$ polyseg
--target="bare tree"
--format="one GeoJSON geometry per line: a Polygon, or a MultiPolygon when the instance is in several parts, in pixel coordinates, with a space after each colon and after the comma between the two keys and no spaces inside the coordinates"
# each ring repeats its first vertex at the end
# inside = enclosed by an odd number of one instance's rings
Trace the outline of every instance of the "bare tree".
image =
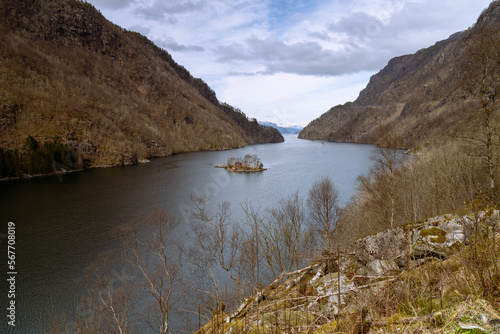
{"type": "Polygon", "coordinates": [[[142,219],[138,224],[131,225],[123,229],[124,243],[126,247],[126,255],[128,260],[135,268],[140,282],[140,286],[144,288],[150,301],[147,312],[147,322],[152,329],[159,333],[166,334],[169,329],[169,318],[173,303],[173,296],[180,279],[180,270],[183,264],[183,247],[175,242],[172,236],[173,232],[179,224],[180,220],[168,214],[163,210],[157,209],[142,219]]]}
{"type": "Polygon", "coordinates": [[[239,270],[246,283],[248,292],[253,293],[256,288],[261,287],[263,283],[261,274],[261,247],[262,239],[263,217],[250,205],[247,203],[241,206],[245,214],[245,219],[244,224],[248,229],[244,235],[240,253],[239,264],[239,270]]]}
{"type": "Polygon", "coordinates": [[[281,201],[278,207],[269,210],[269,218],[263,225],[263,230],[261,242],[261,252],[263,259],[263,263],[273,278],[276,278],[281,272],[288,272],[299,269],[303,265],[312,245],[312,238],[306,224],[303,203],[297,192],[287,199],[281,201]]]}
{"type": "Polygon", "coordinates": [[[334,241],[334,237],[333,233],[339,219],[341,210],[338,204],[339,198],[338,192],[330,178],[325,177],[320,180],[315,182],[309,192],[309,196],[307,200],[307,205],[310,219],[309,221],[311,230],[312,230],[319,234],[324,245],[328,250],[332,250],[334,241]]]}
{"type": "Polygon", "coordinates": [[[396,202],[398,198],[398,175],[406,160],[406,156],[399,150],[385,146],[377,146],[374,153],[371,158],[374,162],[371,172],[371,178],[359,178],[361,189],[370,192],[378,197],[378,201],[385,214],[385,217],[389,222],[390,227],[394,227],[396,219],[396,202]]]}
{"type": "Polygon", "coordinates": [[[257,155],[253,154],[254,155],[250,155],[246,154],[244,160],[244,165],[250,168],[254,169],[258,168],[261,162],[257,155]]]}
{"type": "Polygon", "coordinates": [[[472,153],[481,157],[485,160],[488,172],[489,182],[489,189],[492,195],[496,187],[495,176],[495,172],[496,150],[494,149],[498,144],[499,135],[498,128],[500,104],[500,82],[498,79],[500,76],[500,33],[495,26],[480,28],[475,34],[471,34],[466,41],[466,51],[464,54],[464,65],[467,77],[467,88],[473,99],[474,105],[470,110],[469,116],[467,120],[466,129],[467,139],[474,144],[475,149],[472,153]]]}
{"type": "Polygon", "coordinates": [[[110,269],[117,257],[121,256],[115,251],[110,251],[101,255],[91,264],[87,267],[85,276],[84,276],[86,292],[81,298],[77,306],[75,314],[72,320],[65,323],[63,332],[92,333],[100,333],[111,332],[123,334],[132,333],[134,328],[133,319],[136,309],[134,301],[135,297],[135,291],[131,289],[134,276],[128,267],[122,266],[120,270],[114,268],[110,269]]]}
{"type": "Polygon", "coordinates": [[[243,234],[238,225],[230,220],[231,216],[230,205],[227,201],[220,204],[216,213],[211,213],[207,210],[206,203],[206,199],[198,197],[193,197],[192,200],[195,207],[193,214],[195,221],[192,226],[192,230],[194,234],[193,244],[190,251],[190,258],[198,277],[201,281],[199,287],[192,286],[195,290],[208,296],[211,301],[215,303],[215,308],[219,310],[225,307],[226,298],[224,298],[225,290],[225,274],[236,285],[239,292],[239,298],[244,297],[244,283],[237,269],[237,261],[242,243],[243,234]],[[202,282],[207,280],[209,287],[203,288],[207,285],[202,282]]]}
{"type": "Polygon", "coordinates": [[[239,161],[238,158],[232,157],[228,158],[228,159],[226,164],[227,168],[231,168],[234,167],[235,163],[239,161]]]}

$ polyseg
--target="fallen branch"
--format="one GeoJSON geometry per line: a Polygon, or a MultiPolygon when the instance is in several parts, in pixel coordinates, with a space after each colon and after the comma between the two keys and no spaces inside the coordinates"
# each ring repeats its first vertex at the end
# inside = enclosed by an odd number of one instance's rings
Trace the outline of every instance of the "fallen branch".
{"type": "MultiPolygon", "coordinates": [[[[340,294],[344,294],[350,292],[373,287],[379,285],[383,285],[393,281],[397,281],[397,278],[393,278],[386,280],[373,283],[357,287],[353,287],[348,289],[340,290],[340,294]]],[[[327,294],[322,296],[315,297],[317,301],[318,300],[324,298],[333,296],[337,296],[339,293],[338,292],[334,292],[334,293],[327,294]]]]}
{"type": "Polygon", "coordinates": [[[427,315],[423,316],[418,316],[409,318],[405,318],[397,321],[391,322],[384,321],[374,322],[370,326],[377,327],[386,327],[389,325],[399,324],[403,325],[407,325],[416,323],[420,323],[432,320],[433,319],[433,315],[427,315]]]}

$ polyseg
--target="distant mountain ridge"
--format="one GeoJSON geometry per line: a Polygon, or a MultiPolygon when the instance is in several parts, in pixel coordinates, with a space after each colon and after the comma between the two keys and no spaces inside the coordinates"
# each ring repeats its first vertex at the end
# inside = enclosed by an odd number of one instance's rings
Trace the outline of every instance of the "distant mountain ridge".
{"type": "Polygon", "coordinates": [[[386,67],[372,77],[366,88],[362,90],[355,101],[335,106],[318,118],[310,122],[299,134],[299,138],[310,139],[322,139],[335,142],[383,143],[404,148],[415,148],[454,135],[459,128],[465,126],[467,121],[467,112],[474,103],[472,96],[476,93],[466,68],[476,66],[477,59],[471,56],[480,40],[488,37],[496,45],[497,36],[500,29],[500,1],[493,1],[487,9],[483,11],[475,25],[467,31],[454,34],[447,39],[411,55],[405,55],[391,59],[386,67]]]}
{"type": "Polygon", "coordinates": [[[298,125],[284,126],[280,126],[275,123],[266,121],[261,121],[258,123],[264,126],[270,127],[278,129],[281,134],[298,134],[303,128],[303,126],[298,125]]]}
{"type": "Polygon", "coordinates": [[[191,151],[228,149],[255,143],[280,142],[284,139],[277,130],[259,125],[256,120],[251,120],[234,107],[219,102],[213,90],[203,81],[194,77],[183,67],[175,62],[170,55],[140,34],[123,29],[111,23],[89,3],[75,0],[55,0],[51,1],[33,0],[7,0],[0,3],[0,74],[0,148],[24,150],[23,144],[27,135],[32,135],[40,144],[56,138],[76,149],[87,166],[115,165],[133,163],[142,159],[191,151]]]}

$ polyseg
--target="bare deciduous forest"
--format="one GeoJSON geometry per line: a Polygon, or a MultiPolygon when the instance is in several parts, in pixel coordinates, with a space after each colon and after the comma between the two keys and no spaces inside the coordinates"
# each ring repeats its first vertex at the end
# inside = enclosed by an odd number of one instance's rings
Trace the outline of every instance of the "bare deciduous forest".
{"type": "Polygon", "coordinates": [[[185,152],[235,148],[254,143],[281,142],[283,138],[276,129],[261,126],[238,109],[218,101],[214,91],[203,80],[192,77],[186,69],[175,62],[169,54],[138,33],[125,30],[109,22],[89,3],[74,0],[46,2],[3,1],[0,6],[0,13],[3,19],[0,28],[1,59],[0,94],[0,148],[23,152],[25,136],[31,135],[42,144],[56,138],[76,151],[82,159],[83,166],[96,166],[134,164],[143,159],[185,152]]]}
{"type": "MultiPolygon", "coordinates": [[[[338,191],[330,178],[317,179],[305,198],[296,193],[278,200],[275,206],[258,211],[249,203],[241,203],[245,215],[236,218],[229,203],[220,203],[215,211],[208,210],[205,198],[193,197],[188,243],[179,244],[175,236],[180,220],[161,209],[142,215],[135,223],[118,229],[115,236],[122,241],[124,252],[106,254],[86,270],[85,291],[74,314],[52,318],[50,333],[137,333],[147,329],[157,333],[169,333],[173,323],[185,332],[210,333],[445,333],[500,332],[499,146],[500,34],[495,10],[500,4],[495,0],[473,28],[416,54],[395,59],[370,82],[357,101],[336,107],[310,125],[300,135],[305,138],[377,143],[371,173],[358,179],[358,193],[341,208],[338,191]],[[115,258],[123,258],[128,264],[127,269],[117,274],[112,268],[115,258]]],[[[83,165],[127,164],[149,157],[196,150],[228,149],[252,143],[282,140],[273,129],[263,128],[235,108],[219,102],[209,87],[173,61],[170,56],[139,34],[126,31],[106,21],[92,6],[81,1],[57,1],[42,3],[5,2],[0,8],[1,16],[7,18],[0,35],[1,72],[0,139],[0,168],[15,155],[30,169],[49,168],[47,161],[76,149],[83,165]]],[[[249,164],[260,165],[260,161],[249,156],[249,164]]]]}
{"type": "MultiPolygon", "coordinates": [[[[461,64],[462,92],[468,91],[464,102],[453,106],[464,116],[453,127],[453,131],[442,131],[440,137],[433,137],[434,144],[404,152],[391,147],[399,147],[398,136],[381,138],[373,158],[374,166],[369,174],[358,179],[358,192],[343,208],[339,207],[337,190],[329,179],[318,180],[311,188],[307,198],[292,194],[264,212],[255,211],[250,203],[243,204],[245,217],[233,217],[228,203],[221,203],[217,212],[207,212],[204,198],[192,198],[194,207],[190,245],[174,246],[176,255],[157,262],[151,273],[138,275],[145,270],[140,266],[134,277],[147,280],[132,291],[148,291],[151,308],[147,315],[156,314],[156,320],[147,320],[157,332],[166,332],[166,320],[172,314],[186,314],[186,331],[205,333],[245,332],[266,333],[298,332],[319,333],[341,332],[345,333],[392,332],[396,327],[405,333],[428,333],[462,332],[471,326],[478,326],[491,333],[496,332],[500,306],[500,251],[497,177],[499,145],[498,130],[498,70],[500,66],[496,31],[484,26],[461,41],[468,45],[461,64]],[[360,259],[359,241],[380,238],[380,233],[394,233],[404,248],[396,259],[378,259],[378,269],[360,259]],[[445,247],[445,252],[429,249],[430,244],[446,244],[449,233],[441,228],[451,222],[461,225],[462,241],[445,247]],[[189,281],[177,280],[177,270],[189,270],[189,281]],[[189,307],[177,309],[180,294],[189,307]],[[425,251],[415,246],[415,242],[426,242],[425,251]],[[150,293],[160,288],[166,295],[150,293]],[[159,281],[148,278],[153,273],[159,281]]],[[[100,301],[102,311],[88,316],[99,316],[98,321],[87,319],[80,320],[120,329],[124,333],[134,331],[134,324],[128,320],[144,311],[136,304],[128,303],[129,316],[120,318],[110,311],[109,302],[114,301],[118,311],[126,295],[117,288],[119,296],[100,301]]],[[[176,219],[160,212],[165,221],[151,233],[154,241],[161,228],[168,228],[176,219]]],[[[152,224],[155,220],[148,219],[145,224],[152,224]]]]}

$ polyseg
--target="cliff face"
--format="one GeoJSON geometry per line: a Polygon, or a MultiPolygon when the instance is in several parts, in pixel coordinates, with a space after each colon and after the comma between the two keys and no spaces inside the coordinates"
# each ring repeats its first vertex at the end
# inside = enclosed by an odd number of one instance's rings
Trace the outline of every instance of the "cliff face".
{"type": "Polygon", "coordinates": [[[467,117],[467,112],[474,103],[474,88],[472,84],[470,67],[472,62],[479,62],[471,55],[477,48],[478,41],[488,36],[497,45],[491,48],[500,49],[500,45],[490,36],[497,34],[500,24],[500,2],[494,1],[480,16],[476,25],[467,31],[454,34],[449,39],[437,43],[412,55],[406,55],[392,59],[385,68],[371,78],[367,86],[355,101],[333,107],[319,118],[314,120],[300,133],[299,138],[310,139],[320,139],[343,142],[375,143],[380,142],[407,148],[417,147],[443,138],[454,133],[460,128],[467,117]]]}
{"type": "Polygon", "coordinates": [[[0,74],[0,148],[23,150],[23,141],[29,133],[40,142],[49,141],[56,137],[78,150],[88,166],[133,162],[144,158],[190,151],[228,149],[254,143],[280,142],[284,139],[277,130],[260,126],[232,107],[220,104],[213,90],[201,80],[193,77],[186,69],[175,62],[169,54],[138,33],[127,31],[109,22],[90,4],[76,0],[32,1],[6,1],[0,3],[0,74]]]}

